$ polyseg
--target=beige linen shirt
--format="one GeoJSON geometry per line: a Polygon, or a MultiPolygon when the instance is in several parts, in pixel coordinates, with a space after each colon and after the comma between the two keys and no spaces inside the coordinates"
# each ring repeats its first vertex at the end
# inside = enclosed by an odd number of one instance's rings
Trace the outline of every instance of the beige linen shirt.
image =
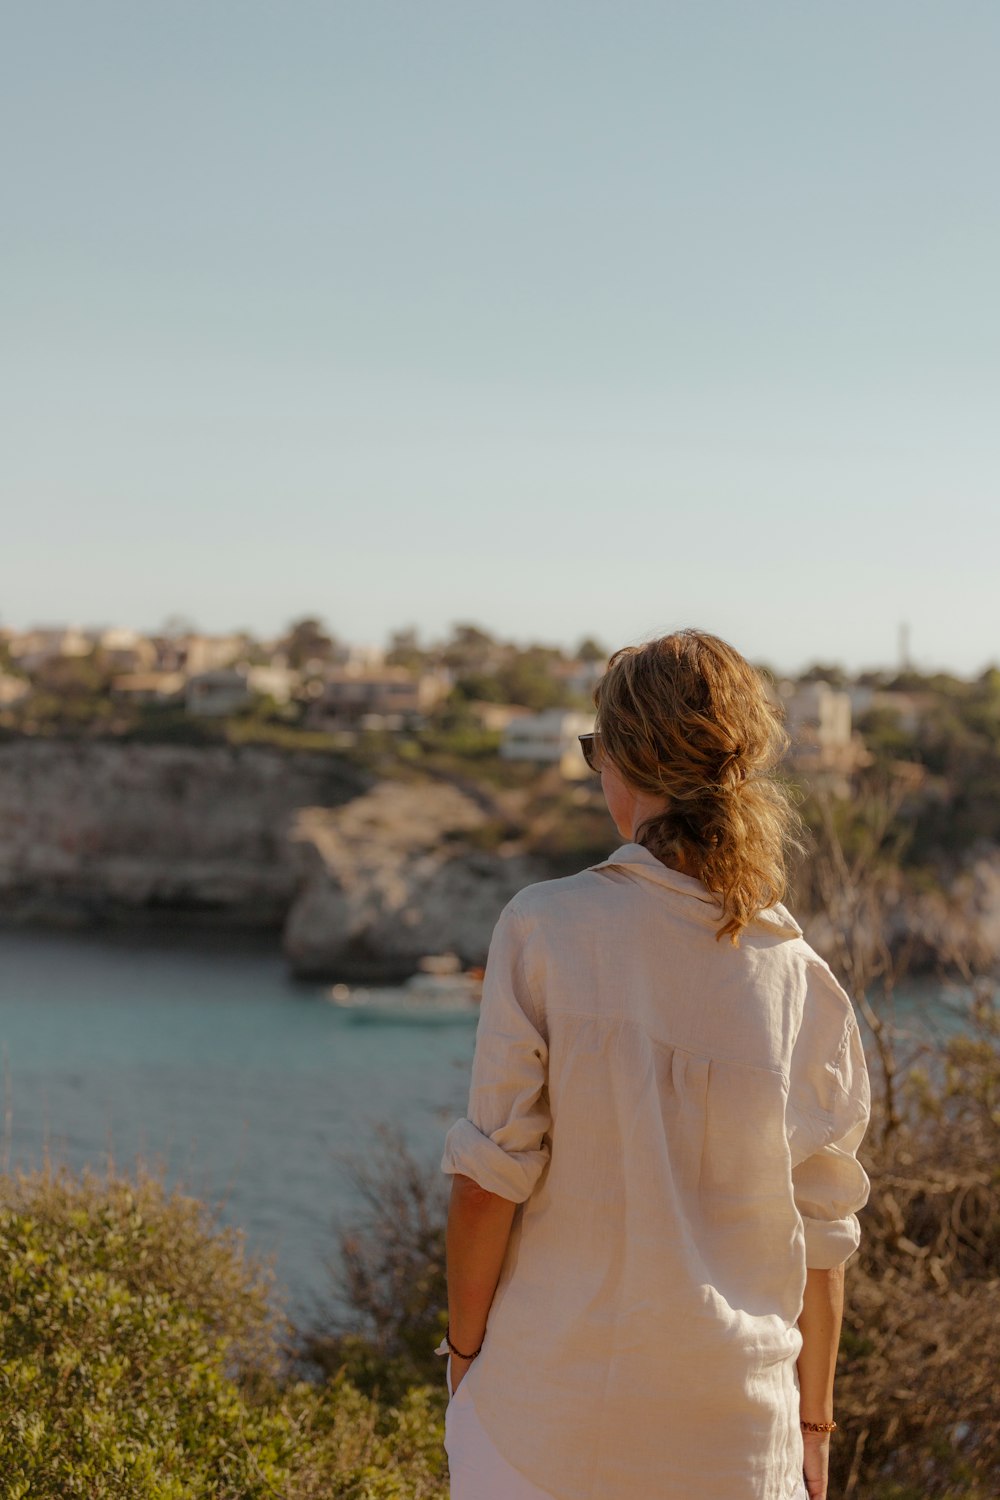
{"type": "Polygon", "coordinates": [[[777,903],[743,931],[738,948],[714,937],[723,916],[717,898],[697,879],[673,871],[634,841],[587,870],[523,887],[502,910],[490,942],[466,1115],[447,1131],[441,1165],[518,1204],[482,1346],[462,1382],[483,1426],[506,1461],[557,1500],[788,1500],[801,1482],[803,1452],[796,1372],[806,1268],[838,1266],[856,1250],[870,1183],[855,1154],[870,1120],[869,1080],[852,1002],[784,906],[777,903]]]}

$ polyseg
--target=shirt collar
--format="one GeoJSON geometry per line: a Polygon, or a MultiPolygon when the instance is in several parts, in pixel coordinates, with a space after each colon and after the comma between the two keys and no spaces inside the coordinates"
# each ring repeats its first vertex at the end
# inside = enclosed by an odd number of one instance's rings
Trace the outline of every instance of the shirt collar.
{"type": "MultiPolygon", "coordinates": [[[[699,879],[672,869],[661,862],[648,848],[636,842],[627,842],[615,849],[609,857],[590,868],[595,869],[613,865],[625,865],[643,877],[677,892],[702,904],[704,909],[696,908],[699,916],[715,925],[722,917],[723,911],[721,899],[699,879]]],[[[802,935],[802,928],[781,903],[777,903],[759,914],[756,920],[790,937],[802,935]]]]}

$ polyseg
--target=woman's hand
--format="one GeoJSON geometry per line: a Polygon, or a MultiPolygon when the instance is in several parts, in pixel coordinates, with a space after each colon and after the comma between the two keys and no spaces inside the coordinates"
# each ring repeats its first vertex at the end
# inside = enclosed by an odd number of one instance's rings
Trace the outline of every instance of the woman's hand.
{"type": "Polygon", "coordinates": [[[809,1500],[827,1500],[830,1441],[830,1433],[802,1431],[804,1448],[803,1469],[809,1500]]]}
{"type": "Polygon", "coordinates": [[[472,1360],[457,1355],[452,1352],[450,1358],[452,1397],[457,1391],[458,1387],[472,1362],[472,1360]]]}

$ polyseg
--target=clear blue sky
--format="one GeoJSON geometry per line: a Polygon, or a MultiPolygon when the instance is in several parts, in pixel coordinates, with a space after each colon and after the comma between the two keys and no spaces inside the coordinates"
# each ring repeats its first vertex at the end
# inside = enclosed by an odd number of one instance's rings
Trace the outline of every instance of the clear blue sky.
{"type": "Polygon", "coordinates": [[[898,623],[908,620],[915,663],[972,672],[1000,656],[1000,194],[998,186],[1000,7],[992,0],[656,3],[537,0],[214,0],[5,2],[1,37],[3,443],[0,623],[157,624],[179,611],[204,628],[274,632],[294,617],[317,612],[341,637],[380,643],[392,627],[414,625],[429,639],[466,620],[514,640],[572,644],[591,632],[610,647],[686,623],[717,631],[752,657],[791,671],[817,658],[858,666],[896,663],[898,623]]]}

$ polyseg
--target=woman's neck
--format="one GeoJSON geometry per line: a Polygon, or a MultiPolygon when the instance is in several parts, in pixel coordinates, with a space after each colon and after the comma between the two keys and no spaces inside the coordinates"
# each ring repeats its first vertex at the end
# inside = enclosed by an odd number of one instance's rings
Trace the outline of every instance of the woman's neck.
{"type": "Polygon", "coordinates": [[[690,868],[680,854],[671,852],[666,855],[662,855],[653,850],[649,850],[666,867],[694,878],[700,878],[699,872],[695,869],[690,868]]]}
{"type": "Polygon", "coordinates": [[[683,861],[677,858],[664,858],[660,860],[665,866],[675,871],[689,876],[693,878],[699,878],[697,872],[687,867],[683,861]]]}

